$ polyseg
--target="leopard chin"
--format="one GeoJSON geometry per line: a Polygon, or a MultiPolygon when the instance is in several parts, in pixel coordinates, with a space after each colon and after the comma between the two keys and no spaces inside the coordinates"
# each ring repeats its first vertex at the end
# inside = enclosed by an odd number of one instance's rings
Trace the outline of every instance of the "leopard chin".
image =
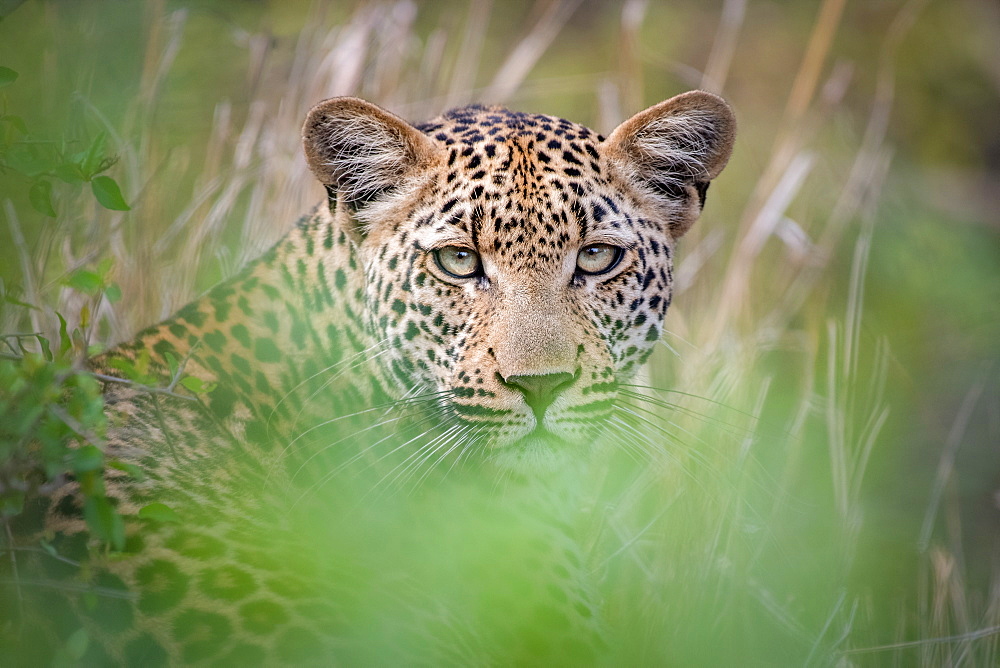
{"type": "Polygon", "coordinates": [[[499,468],[523,474],[534,474],[550,472],[565,469],[568,465],[581,461],[592,449],[592,439],[566,440],[540,428],[509,444],[496,447],[488,461],[499,468]]]}

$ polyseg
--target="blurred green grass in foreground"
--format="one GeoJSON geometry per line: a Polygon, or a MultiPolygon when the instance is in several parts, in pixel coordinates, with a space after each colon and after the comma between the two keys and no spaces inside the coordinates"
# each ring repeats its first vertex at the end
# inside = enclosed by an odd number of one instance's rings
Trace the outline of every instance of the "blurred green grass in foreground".
{"type": "MultiPolygon", "coordinates": [[[[5,295],[41,308],[0,305],[0,333],[40,332],[58,341],[57,310],[78,327],[87,298],[62,279],[109,258],[122,299],[101,301],[84,324],[89,342],[111,343],[168,314],[266,248],[322,195],[300,156],[298,127],[310,104],[335,94],[358,94],[416,121],[472,100],[565,116],[605,132],[634,111],[692,87],[718,90],[735,106],[741,125],[734,160],[711,189],[704,215],[680,245],[677,293],[662,344],[640,384],[653,387],[622,404],[649,419],[641,435],[620,433],[618,457],[553,481],[570,489],[563,513],[589,525],[591,566],[610,633],[609,664],[815,664],[992,665],[999,655],[1000,397],[998,385],[1000,254],[998,12],[990,3],[590,2],[543,0],[536,3],[280,2],[28,2],[0,21],[0,63],[21,75],[1,90],[2,112],[22,115],[36,135],[80,151],[103,131],[118,162],[110,169],[132,211],[110,211],[72,185],[53,181],[54,218],[31,207],[30,184],[9,170],[0,172],[0,277],[5,295]],[[633,463],[628,443],[655,442],[633,463]]],[[[425,585],[417,600],[480,610],[474,618],[530,616],[532,590],[506,595],[519,574],[498,568],[487,545],[527,545],[535,528],[526,514],[449,514],[443,508],[489,508],[498,491],[445,481],[436,489],[406,490],[340,517],[304,519],[320,549],[358,566],[352,576],[395,570],[425,585]]],[[[357,605],[373,630],[370,662],[392,656],[379,640],[405,636],[395,602],[374,594],[357,605]]]]}

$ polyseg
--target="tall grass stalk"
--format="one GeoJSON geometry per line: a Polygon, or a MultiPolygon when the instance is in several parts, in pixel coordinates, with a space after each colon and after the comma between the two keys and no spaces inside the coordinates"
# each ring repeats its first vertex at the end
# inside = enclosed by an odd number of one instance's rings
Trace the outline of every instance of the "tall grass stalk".
{"type": "MultiPolygon", "coordinates": [[[[902,600],[894,626],[879,623],[875,594],[853,581],[865,521],[866,472],[892,410],[886,397],[890,343],[865,338],[865,277],[893,152],[886,131],[893,110],[895,56],[927,0],[910,0],[898,11],[880,49],[875,92],[863,134],[844,165],[825,156],[821,137],[841,109],[851,83],[851,68],[830,63],[846,3],[823,0],[787,95],[769,153],[739,208],[713,209],[716,193],[728,204],[739,190],[728,183],[736,166],[714,185],[704,219],[682,246],[668,331],[636,387],[623,392],[623,409],[611,435],[645,463],[639,472],[616,479],[616,469],[593,472],[604,512],[596,513],[588,545],[613,637],[612,657],[624,662],[706,661],[737,656],[712,645],[726,639],[761,651],[761,656],[777,656],[809,665],[897,662],[922,665],[988,665],[1000,655],[1000,576],[991,591],[970,591],[961,565],[961,530],[955,505],[949,499],[955,453],[983,386],[970,389],[942,456],[918,541],[919,580],[902,600]],[[836,259],[851,255],[845,306],[835,308],[836,259]],[[793,219],[794,204],[804,198],[825,204],[807,219],[793,219]],[[939,545],[933,535],[942,514],[951,544],[939,545]],[[827,528],[830,545],[821,551],[808,543],[827,528]],[[809,477],[819,451],[827,467],[820,478],[809,477]],[[788,654],[769,654],[761,646],[788,643],[788,654]],[[792,396],[778,396],[777,386],[794,387],[792,396]]],[[[91,335],[105,344],[129,338],[140,327],[163,318],[275,242],[322,194],[300,155],[299,128],[304,112],[317,100],[336,95],[358,95],[418,121],[459,103],[518,101],[543,89],[582,92],[596,102],[587,113],[607,130],[649,100],[650,78],[663,75],[650,55],[643,23],[655,8],[640,0],[624,2],[619,17],[620,60],[604,72],[532,78],[534,72],[583,5],[579,0],[539,0],[499,57],[483,45],[507,4],[472,0],[456,30],[454,17],[444,16],[436,27],[422,23],[424,6],[406,0],[355,4],[347,16],[316,2],[294,41],[278,47],[270,35],[234,31],[232,37],[247,50],[244,101],[218,100],[201,144],[174,145],[149,128],[158,128],[169,83],[193,17],[161,0],[146,3],[144,53],[137,95],[119,128],[103,117],[98,100],[76,98],[81,112],[109,133],[120,160],[117,173],[134,210],[127,215],[89,204],[66,212],[32,249],[27,248],[19,222],[24,216],[4,202],[8,230],[18,250],[26,299],[46,310],[4,313],[2,331],[20,331],[23,325],[56,339],[53,310],[74,319],[83,307],[80,295],[62,286],[61,278],[110,254],[123,298],[101,303],[91,335]]],[[[726,0],[704,68],[669,63],[724,96],[750,7],[744,0],[726,0]]]]}

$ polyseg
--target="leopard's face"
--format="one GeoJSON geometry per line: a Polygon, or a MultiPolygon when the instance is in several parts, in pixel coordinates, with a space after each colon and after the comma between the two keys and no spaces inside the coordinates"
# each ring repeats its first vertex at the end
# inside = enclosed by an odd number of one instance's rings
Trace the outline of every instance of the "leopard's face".
{"type": "MultiPolygon", "coordinates": [[[[373,354],[398,397],[431,396],[445,418],[443,447],[479,445],[504,465],[536,465],[579,455],[611,414],[619,386],[633,376],[660,336],[671,294],[674,241],[698,217],[707,184],[727,160],[732,136],[732,115],[719,99],[700,92],[693,105],[678,105],[684,115],[654,107],[633,118],[606,139],[581,126],[550,116],[521,114],[498,108],[469,107],[453,111],[419,128],[392,126],[390,136],[367,142],[369,156],[403,137],[402,160],[412,162],[409,170],[394,163],[382,187],[369,185],[373,175],[336,174],[338,156],[321,149],[344,140],[330,129],[351,117],[339,100],[335,115],[320,104],[306,123],[307,154],[320,179],[335,185],[342,210],[352,211],[368,329],[376,343],[373,354]]],[[[365,108],[364,124],[353,124],[353,132],[371,132],[372,112],[365,108]]],[[[378,110],[380,122],[402,122],[378,110]]],[[[348,151],[357,172],[358,147],[348,151]]]]}

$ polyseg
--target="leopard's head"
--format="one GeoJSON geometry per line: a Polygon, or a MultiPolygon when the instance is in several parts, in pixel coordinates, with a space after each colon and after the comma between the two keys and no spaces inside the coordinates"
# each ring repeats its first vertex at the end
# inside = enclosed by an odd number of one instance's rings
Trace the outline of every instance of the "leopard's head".
{"type": "Polygon", "coordinates": [[[465,106],[417,127],[359,98],[333,98],[313,107],[304,126],[304,143],[310,167],[330,193],[331,212],[355,244],[358,284],[364,295],[366,328],[380,347],[372,356],[399,397],[438,392],[453,444],[479,444],[504,465],[531,466],[575,456],[611,413],[620,385],[637,372],[659,338],[672,293],[674,245],[699,216],[709,182],[723,170],[732,150],[736,121],[727,103],[712,94],[694,90],[659,103],[625,121],[605,138],[582,126],[555,117],[520,113],[497,107],[465,106]]]}

